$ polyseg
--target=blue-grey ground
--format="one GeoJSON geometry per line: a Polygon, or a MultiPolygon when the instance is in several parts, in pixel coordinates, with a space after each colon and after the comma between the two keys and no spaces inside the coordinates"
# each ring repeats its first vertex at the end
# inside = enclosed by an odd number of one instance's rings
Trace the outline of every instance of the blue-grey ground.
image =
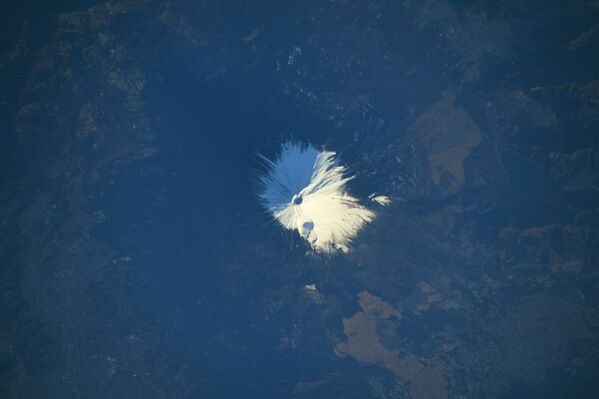
{"type": "Polygon", "coordinates": [[[597,397],[599,393],[598,313],[599,93],[599,8],[595,2],[509,1],[359,1],[243,2],[127,1],[2,6],[0,74],[0,391],[3,398],[197,398],[201,397],[394,398],[498,398],[597,397]],[[283,230],[262,211],[255,197],[256,150],[270,157],[290,138],[334,149],[357,176],[351,190],[364,196],[382,188],[394,201],[357,238],[350,254],[332,257],[314,256],[300,238],[283,230]]]}

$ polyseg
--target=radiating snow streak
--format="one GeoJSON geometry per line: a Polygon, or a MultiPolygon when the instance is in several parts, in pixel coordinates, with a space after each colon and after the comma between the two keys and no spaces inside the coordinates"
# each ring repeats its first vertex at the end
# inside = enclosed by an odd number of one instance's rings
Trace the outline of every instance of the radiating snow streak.
{"type": "Polygon", "coordinates": [[[391,201],[389,197],[383,195],[379,195],[371,194],[369,197],[371,200],[372,201],[379,204],[380,205],[385,206],[389,205],[391,201]]]}
{"type": "Polygon", "coordinates": [[[346,190],[346,183],[354,177],[347,175],[347,169],[338,163],[335,153],[330,151],[319,151],[311,146],[304,147],[289,143],[283,146],[281,154],[273,161],[261,156],[267,167],[267,173],[259,178],[264,188],[259,195],[263,205],[286,229],[297,230],[310,244],[314,250],[329,253],[338,250],[347,251],[349,244],[364,224],[373,220],[374,213],[360,204],[357,199],[349,195],[346,190]]]}

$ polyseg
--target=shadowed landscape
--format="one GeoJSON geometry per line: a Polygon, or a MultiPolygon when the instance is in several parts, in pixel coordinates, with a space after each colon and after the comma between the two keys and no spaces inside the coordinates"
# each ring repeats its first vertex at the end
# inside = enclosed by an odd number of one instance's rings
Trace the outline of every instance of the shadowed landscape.
{"type": "Polygon", "coordinates": [[[0,6],[3,30],[0,42],[0,396],[4,398],[510,398],[593,398],[599,396],[599,223],[599,4],[595,1],[478,1],[458,0],[245,2],[124,0],[120,1],[9,2],[0,6]],[[274,160],[283,142],[304,142],[336,152],[354,178],[347,188],[360,199],[377,192],[392,199],[354,240],[348,252],[332,256],[315,253],[297,232],[283,229],[260,205],[253,181],[260,166],[257,152],[274,160]]]}

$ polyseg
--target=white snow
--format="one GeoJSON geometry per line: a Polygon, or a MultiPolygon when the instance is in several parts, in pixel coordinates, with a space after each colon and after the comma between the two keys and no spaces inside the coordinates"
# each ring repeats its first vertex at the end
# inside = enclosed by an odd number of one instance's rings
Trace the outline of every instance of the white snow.
{"type": "Polygon", "coordinates": [[[315,284],[314,283],[312,284],[308,284],[304,286],[305,289],[309,291],[317,292],[317,289],[315,284]]]}
{"type": "MultiPolygon", "coordinates": [[[[318,150],[312,146],[302,146],[290,143],[286,143],[278,157],[272,161],[260,155],[265,162],[268,171],[258,179],[262,185],[262,190],[259,195],[262,204],[284,228],[297,231],[311,246],[317,252],[333,253],[339,250],[347,252],[350,244],[364,224],[374,220],[374,212],[364,206],[347,192],[346,185],[354,176],[348,176],[346,168],[339,164],[335,152],[318,150]]],[[[386,205],[390,202],[387,197],[379,196],[371,199],[382,205],[386,205]]]]}
{"type": "Polygon", "coordinates": [[[389,205],[391,202],[390,198],[386,196],[382,195],[378,195],[372,194],[369,196],[370,200],[380,205],[385,206],[389,205]]]}

